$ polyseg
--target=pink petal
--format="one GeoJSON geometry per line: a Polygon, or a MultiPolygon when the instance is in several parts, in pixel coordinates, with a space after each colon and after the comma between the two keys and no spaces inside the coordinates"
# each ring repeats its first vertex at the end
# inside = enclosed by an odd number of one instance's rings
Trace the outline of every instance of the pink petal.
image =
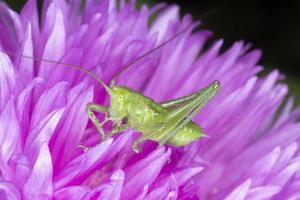
{"type": "Polygon", "coordinates": [[[243,183],[231,192],[225,199],[226,200],[244,200],[250,188],[251,184],[251,180],[249,179],[243,183]]]}
{"type": "Polygon", "coordinates": [[[171,153],[169,149],[166,153],[164,148],[161,148],[154,151],[145,158],[141,160],[129,168],[130,169],[125,170],[126,174],[126,177],[124,189],[122,195],[122,199],[130,199],[136,197],[143,189],[146,184],[152,184],[155,179],[158,175],[163,166],[167,161],[169,158],[171,153]],[[143,179],[140,178],[143,177],[143,179]]]}
{"type": "Polygon", "coordinates": [[[54,185],[56,189],[60,189],[71,181],[75,181],[82,175],[88,172],[89,169],[96,163],[104,157],[108,149],[112,142],[112,139],[108,139],[95,147],[92,148],[85,153],[82,154],[73,160],[68,163],[60,172],[55,178],[54,183],[54,185]]]}
{"type": "Polygon", "coordinates": [[[300,166],[300,159],[298,158],[282,170],[279,174],[274,177],[271,177],[271,181],[270,182],[275,185],[275,184],[282,187],[290,180],[291,180],[296,173],[299,172],[300,166]]]}
{"type": "Polygon", "coordinates": [[[48,114],[54,110],[59,109],[60,109],[66,105],[66,98],[65,94],[67,89],[68,83],[64,82],[59,82],[49,89],[44,91],[43,93],[35,104],[32,115],[31,124],[31,129],[33,129],[39,124],[41,119],[45,118],[48,114]]]}
{"type": "Polygon", "coordinates": [[[27,133],[29,129],[30,125],[30,117],[31,119],[30,112],[30,106],[29,106],[32,101],[31,97],[33,90],[35,87],[43,82],[43,79],[41,78],[35,78],[25,86],[26,87],[22,90],[17,98],[16,103],[16,108],[19,112],[18,113],[18,118],[22,127],[23,131],[23,137],[25,137],[25,132],[27,133]]]}
{"type": "Polygon", "coordinates": [[[9,57],[5,54],[1,52],[0,53],[0,109],[3,109],[4,105],[6,104],[12,93],[16,90],[16,85],[15,87],[16,81],[16,77],[14,69],[10,60],[9,57]]]}
{"type": "MultiPolygon", "coordinates": [[[[52,3],[51,3],[47,11],[46,16],[46,20],[45,24],[44,34],[49,34],[49,38],[47,40],[45,45],[43,54],[42,58],[56,61],[60,60],[60,59],[65,52],[65,42],[66,40],[64,22],[62,11],[55,6],[55,2],[54,2],[52,3]]],[[[45,63],[41,63],[42,68],[41,66],[39,73],[39,75],[47,77],[53,69],[53,64],[45,63]]]]}
{"type": "Polygon", "coordinates": [[[108,187],[104,188],[100,195],[98,199],[101,200],[119,200],[120,198],[123,187],[123,184],[125,176],[124,172],[121,170],[117,170],[119,171],[114,172],[110,179],[110,182],[108,187]]]}
{"type": "Polygon", "coordinates": [[[180,186],[190,179],[193,176],[197,174],[203,170],[203,167],[189,167],[191,168],[186,168],[177,172],[174,173],[175,178],[178,183],[178,186],[180,186]]]}
{"type": "Polygon", "coordinates": [[[23,194],[25,199],[48,199],[52,197],[53,190],[52,177],[53,172],[52,165],[51,157],[48,146],[45,142],[41,146],[37,159],[33,167],[32,172],[29,178],[25,184],[23,188],[23,194]]]}
{"type": "Polygon", "coordinates": [[[158,200],[177,199],[178,193],[178,184],[176,179],[172,174],[169,178],[169,180],[166,184],[156,188],[156,187],[149,193],[145,199],[148,200],[158,200]]]}
{"type": "Polygon", "coordinates": [[[56,191],[54,195],[55,199],[67,199],[78,200],[82,200],[87,193],[91,191],[90,190],[88,187],[82,186],[71,186],[69,187],[65,187],[56,191]]]}
{"type": "Polygon", "coordinates": [[[0,181],[0,199],[15,200],[22,200],[21,195],[18,189],[15,185],[9,182],[0,181]]]}
{"type": "Polygon", "coordinates": [[[4,178],[6,178],[3,180],[9,180],[13,179],[13,175],[9,168],[8,164],[7,166],[9,160],[14,153],[19,153],[21,150],[21,146],[20,148],[21,142],[20,133],[20,129],[16,114],[15,108],[13,104],[13,99],[10,99],[2,112],[0,116],[0,165],[1,165],[0,169],[6,171],[5,173],[1,173],[4,178]]]}
{"type": "Polygon", "coordinates": [[[25,143],[24,151],[27,156],[31,159],[31,161],[36,159],[40,147],[43,143],[47,143],[48,144],[61,117],[65,109],[61,109],[55,110],[49,113],[46,117],[41,119],[41,120],[36,126],[29,134],[25,143]]]}
{"type": "Polygon", "coordinates": [[[179,7],[177,6],[170,6],[161,13],[160,12],[159,19],[160,20],[156,20],[151,28],[150,33],[151,34],[157,32],[158,32],[158,39],[157,43],[159,44],[165,36],[170,23],[177,21],[177,20],[179,17],[179,7]]]}
{"type": "Polygon", "coordinates": [[[53,161],[58,168],[60,168],[66,164],[70,160],[72,156],[72,152],[76,149],[80,141],[83,136],[88,120],[88,116],[86,113],[86,105],[93,100],[93,88],[86,88],[86,82],[82,82],[70,90],[70,91],[67,97],[67,105],[64,114],[63,119],[58,126],[58,131],[52,139],[51,144],[52,149],[53,161]]]}
{"type": "Polygon", "coordinates": [[[270,199],[282,189],[278,186],[277,186],[269,185],[271,186],[266,185],[262,187],[253,188],[251,189],[250,190],[247,195],[246,199],[250,199],[248,200],[255,199],[270,199]]]}
{"type": "MultiPolygon", "coordinates": [[[[33,47],[38,47],[40,42],[43,42],[43,38],[41,38],[39,19],[39,15],[37,7],[37,3],[36,0],[28,0],[22,9],[20,14],[22,19],[24,20],[24,23],[27,23],[31,25],[31,31],[33,47]]],[[[33,55],[40,57],[41,53],[39,48],[35,48],[33,53],[33,55]]],[[[24,42],[23,45],[25,47],[30,47],[29,37],[29,33],[27,36],[28,45],[24,45],[24,42]]],[[[25,50],[24,48],[23,52],[25,50]]]]}
{"type": "MultiPolygon", "coordinates": [[[[31,79],[33,78],[34,74],[34,63],[33,59],[23,57],[19,57],[18,62],[18,68],[21,74],[22,74],[22,78],[25,77],[30,80],[31,79]]],[[[29,22],[26,28],[25,37],[22,44],[21,45],[20,51],[20,55],[31,56],[32,58],[34,54],[33,49],[32,29],[32,28],[30,23],[29,22]]],[[[27,81],[29,80],[25,80],[23,81],[27,81]]]]}
{"type": "Polygon", "coordinates": [[[1,31],[5,32],[7,34],[1,34],[0,38],[1,42],[1,46],[5,48],[7,50],[11,52],[17,52],[15,51],[19,44],[19,39],[23,39],[23,29],[22,24],[20,20],[19,15],[15,12],[8,8],[4,2],[0,2],[0,14],[1,12],[0,21],[0,27],[1,31]]]}
{"type": "Polygon", "coordinates": [[[266,179],[270,173],[271,170],[278,160],[280,153],[280,148],[275,148],[271,153],[265,156],[261,159],[256,162],[249,170],[247,174],[247,177],[252,177],[252,184],[250,185],[254,185],[254,186],[262,184],[266,179]]]}

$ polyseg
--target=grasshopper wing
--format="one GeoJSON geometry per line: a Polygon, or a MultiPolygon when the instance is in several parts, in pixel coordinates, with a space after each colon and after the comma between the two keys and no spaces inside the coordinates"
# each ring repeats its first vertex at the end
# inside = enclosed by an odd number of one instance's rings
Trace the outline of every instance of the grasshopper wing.
{"type": "Polygon", "coordinates": [[[170,109],[170,113],[168,114],[167,123],[161,132],[165,136],[160,142],[161,146],[165,143],[171,138],[191,120],[200,110],[220,89],[220,85],[218,81],[215,81],[209,85],[209,86],[190,96],[178,99],[164,103],[165,107],[170,109]]]}
{"type": "Polygon", "coordinates": [[[177,106],[175,110],[171,110],[169,114],[168,115],[168,119],[174,123],[174,120],[176,124],[180,123],[183,119],[187,118],[192,119],[208,101],[216,95],[220,88],[220,85],[218,81],[213,81],[210,85],[196,93],[195,93],[189,97],[180,98],[180,99],[176,101],[181,103],[173,103],[172,102],[172,106],[170,106],[171,104],[164,104],[170,107],[177,106]]]}
{"type": "Polygon", "coordinates": [[[160,105],[170,110],[173,110],[180,107],[184,106],[192,101],[196,98],[197,98],[197,96],[200,91],[198,92],[191,94],[193,95],[185,96],[180,98],[174,99],[167,101],[161,102],[160,105]]]}
{"type": "Polygon", "coordinates": [[[159,132],[164,129],[167,125],[167,123],[163,122],[154,122],[152,123],[148,123],[146,127],[145,125],[143,128],[144,131],[146,131],[146,133],[150,134],[159,132]]]}
{"type": "Polygon", "coordinates": [[[215,94],[215,93],[219,91],[220,85],[218,81],[214,81],[207,87],[203,89],[190,95],[167,101],[161,102],[160,105],[167,109],[174,110],[174,109],[183,107],[190,103],[199,98],[199,96],[209,89],[210,89],[213,95],[212,94],[212,98],[215,94]]]}

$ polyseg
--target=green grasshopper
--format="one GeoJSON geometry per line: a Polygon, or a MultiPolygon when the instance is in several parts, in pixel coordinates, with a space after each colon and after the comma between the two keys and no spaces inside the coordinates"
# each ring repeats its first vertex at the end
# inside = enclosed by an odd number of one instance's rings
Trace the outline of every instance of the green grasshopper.
{"type": "Polygon", "coordinates": [[[138,153],[141,149],[140,144],[146,140],[153,140],[159,142],[159,146],[166,144],[173,146],[182,146],[190,143],[205,135],[200,127],[190,120],[200,111],[200,109],[220,90],[220,85],[218,81],[213,81],[210,85],[203,89],[188,96],[161,103],[157,103],[152,99],[141,94],[125,86],[116,86],[113,81],[106,89],[110,96],[110,106],[106,107],[91,103],[87,104],[87,112],[90,118],[95,125],[104,140],[105,136],[102,127],[103,124],[95,117],[94,111],[104,113],[111,118],[105,118],[104,123],[107,119],[112,120],[115,126],[109,134],[109,137],[116,133],[132,128],[144,134],[133,143],[133,150],[138,153]],[[128,119],[126,123],[122,123],[124,118],[128,119]]]}
{"type": "MultiPolygon", "coordinates": [[[[82,67],[50,60],[33,58],[25,55],[20,55],[23,57],[56,64],[62,64],[80,70],[96,79],[104,88],[110,97],[110,105],[107,107],[93,103],[89,103],[86,107],[87,114],[99,133],[102,141],[120,132],[133,128],[137,131],[142,132],[143,135],[134,142],[133,149],[137,153],[141,151],[140,145],[147,140],[152,140],[158,142],[160,147],[166,144],[177,147],[187,145],[201,137],[205,136],[203,130],[191,120],[209,100],[215,96],[220,89],[220,82],[214,81],[206,87],[190,95],[160,103],[157,103],[150,98],[132,89],[122,85],[116,85],[115,82],[119,76],[134,64],[146,56],[152,53],[183,33],[186,29],[174,35],[174,36],[165,42],[139,57],[118,72],[110,82],[109,86],[104,83],[96,74],[82,67]],[[106,135],[103,128],[104,124],[109,121],[113,121],[113,127],[110,132],[106,135]],[[105,118],[101,123],[96,116],[96,112],[105,113],[105,118]]],[[[12,55],[13,54],[4,50],[5,53],[12,55]]]]}
{"type": "Polygon", "coordinates": [[[140,60],[163,46],[184,32],[184,29],[165,42],[139,57],[116,74],[108,86],[95,74],[88,72],[92,76],[97,79],[99,83],[103,86],[110,97],[110,105],[107,107],[92,103],[87,104],[86,110],[90,119],[96,127],[102,140],[107,139],[102,126],[108,121],[113,121],[113,127],[107,137],[111,137],[115,134],[126,130],[133,127],[135,130],[143,133],[144,134],[133,143],[133,150],[137,153],[141,151],[140,144],[147,140],[152,140],[158,142],[160,147],[166,144],[173,146],[183,146],[189,144],[201,137],[205,136],[204,132],[198,125],[191,121],[192,119],[209,100],[215,96],[220,89],[220,83],[217,81],[213,81],[210,85],[203,89],[188,96],[183,97],[160,103],[157,103],[152,99],[143,95],[137,91],[122,85],[115,85],[116,79],[124,72],[134,64],[140,60]],[[105,113],[105,118],[102,123],[96,117],[95,112],[105,113]]]}

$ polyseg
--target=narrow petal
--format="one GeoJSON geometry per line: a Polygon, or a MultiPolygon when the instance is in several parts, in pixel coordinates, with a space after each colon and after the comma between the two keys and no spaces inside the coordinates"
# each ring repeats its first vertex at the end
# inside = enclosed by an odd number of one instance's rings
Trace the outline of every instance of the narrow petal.
{"type": "Polygon", "coordinates": [[[300,158],[297,158],[295,161],[290,164],[285,168],[277,175],[275,177],[271,177],[270,183],[278,185],[283,187],[295,174],[299,172],[300,166],[300,158]]]}
{"type": "MultiPolygon", "coordinates": [[[[36,0],[28,0],[22,9],[20,14],[22,19],[23,19],[26,24],[30,23],[31,24],[32,32],[32,37],[34,45],[37,45],[38,41],[40,41],[40,30],[38,13],[37,4],[36,0]]],[[[27,38],[28,40],[28,37],[27,38]]]]}
{"type": "MultiPolygon", "coordinates": [[[[27,58],[20,56],[16,65],[17,65],[19,70],[22,75],[22,78],[27,77],[25,78],[29,80],[23,80],[27,82],[34,77],[34,63],[33,59],[27,58]]],[[[32,31],[32,27],[30,23],[29,22],[26,28],[25,37],[21,45],[19,54],[31,57],[33,57],[34,53],[33,46],[32,31]]]]}
{"type": "Polygon", "coordinates": [[[197,174],[203,170],[203,167],[189,167],[191,168],[186,168],[177,172],[174,173],[174,175],[177,181],[179,186],[180,186],[190,179],[193,176],[197,174]]]}
{"type": "Polygon", "coordinates": [[[45,118],[48,114],[54,110],[59,109],[66,106],[66,98],[65,94],[68,86],[68,82],[59,82],[49,89],[44,91],[43,93],[35,104],[32,115],[31,124],[30,126],[32,130],[33,129],[39,124],[41,119],[45,118]]]}
{"type": "Polygon", "coordinates": [[[7,102],[11,94],[13,94],[16,89],[16,75],[14,69],[10,60],[8,56],[5,54],[1,52],[0,53],[0,109],[2,109],[7,102]]]}
{"type": "Polygon", "coordinates": [[[85,195],[90,192],[90,189],[88,187],[82,186],[71,186],[69,187],[65,187],[56,191],[54,195],[55,199],[67,199],[78,200],[82,200],[85,195]]]}
{"type": "Polygon", "coordinates": [[[15,154],[20,153],[21,149],[21,144],[20,129],[21,131],[17,118],[15,108],[13,104],[13,99],[11,98],[8,102],[1,114],[0,117],[0,168],[2,172],[1,174],[4,178],[4,180],[8,180],[12,181],[14,179],[14,175],[9,166],[8,167],[8,162],[13,154],[15,154]]]}
{"type": "Polygon", "coordinates": [[[78,157],[67,164],[60,172],[55,178],[54,183],[56,189],[57,189],[61,188],[67,184],[71,181],[75,181],[75,182],[79,180],[80,176],[88,172],[89,169],[98,161],[102,159],[107,151],[108,147],[112,144],[112,139],[109,139],[94,147],[85,153],[82,154],[78,157]]]}
{"type": "Polygon", "coordinates": [[[266,180],[266,179],[270,173],[273,167],[276,163],[279,157],[280,153],[280,148],[276,148],[269,154],[265,156],[261,159],[256,162],[249,170],[247,174],[247,177],[252,177],[252,185],[259,185],[266,180]]]}
{"type": "Polygon", "coordinates": [[[1,12],[0,21],[0,27],[1,31],[5,32],[7,34],[1,34],[0,39],[2,46],[2,47],[11,52],[17,52],[15,51],[19,44],[19,40],[23,38],[23,29],[22,24],[20,20],[19,15],[7,7],[7,6],[4,2],[0,2],[0,14],[1,12]]]}
{"type": "Polygon", "coordinates": [[[58,109],[51,112],[44,118],[42,118],[38,124],[36,126],[29,134],[25,143],[24,151],[26,155],[30,158],[31,161],[35,160],[38,155],[39,150],[40,146],[44,143],[48,144],[56,128],[59,121],[60,120],[65,109],[63,107],[62,109],[58,109]]]}
{"type": "Polygon", "coordinates": [[[164,148],[159,148],[161,149],[156,150],[149,155],[147,157],[135,164],[127,170],[125,170],[127,179],[125,180],[125,184],[123,193],[122,194],[122,199],[130,199],[136,197],[143,189],[146,184],[152,184],[155,179],[158,175],[164,164],[166,163],[169,158],[171,153],[170,150],[169,150],[165,152],[164,148]],[[139,178],[143,176],[143,179],[139,178]]]}
{"type": "MultiPolygon", "coordinates": [[[[41,56],[45,59],[54,60],[54,61],[59,60],[65,52],[65,42],[66,40],[64,22],[62,11],[55,6],[55,2],[52,2],[47,11],[46,18],[45,34],[49,34],[49,37],[46,42],[44,49],[43,56],[41,56]],[[54,18],[53,22],[47,20],[53,20],[54,18]]],[[[41,76],[48,77],[50,73],[53,69],[53,64],[45,63],[41,63],[42,67],[40,68],[39,75],[41,76]]]]}
{"type": "Polygon", "coordinates": [[[168,182],[160,187],[156,187],[149,193],[145,199],[148,200],[158,200],[177,199],[178,193],[178,184],[176,179],[175,176],[171,175],[169,178],[168,182]]]}
{"type": "Polygon", "coordinates": [[[156,34],[158,31],[158,39],[157,43],[159,44],[165,36],[170,23],[177,21],[176,19],[180,18],[179,17],[179,7],[177,6],[170,6],[161,13],[160,12],[159,20],[155,20],[155,21],[151,28],[150,33],[150,34],[155,32],[156,34]]]}
{"type": "Polygon", "coordinates": [[[119,200],[120,198],[123,187],[123,183],[125,178],[125,175],[123,171],[121,170],[117,170],[119,171],[114,172],[110,179],[110,186],[105,188],[101,193],[101,194],[98,199],[101,200],[119,200]]]}
{"type": "Polygon", "coordinates": [[[9,200],[22,200],[21,195],[18,189],[15,185],[9,182],[1,181],[0,182],[0,199],[9,200]]]}
{"type": "Polygon", "coordinates": [[[35,163],[30,176],[23,188],[23,194],[26,199],[49,199],[52,197],[53,191],[52,175],[53,173],[51,155],[49,151],[48,145],[44,142],[41,146],[38,157],[35,163]]]}
{"type": "Polygon", "coordinates": [[[279,186],[275,186],[269,185],[271,186],[266,185],[266,186],[255,188],[250,189],[250,190],[247,195],[246,199],[250,199],[248,200],[255,199],[271,199],[272,197],[273,196],[279,192],[281,188],[279,186]]]}
{"type": "Polygon", "coordinates": [[[32,99],[31,99],[33,91],[34,88],[43,82],[43,79],[41,78],[35,78],[25,86],[26,87],[22,90],[17,98],[16,103],[16,108],[18,111],[18,118],[22,127],[23,131],[22,130],[23,136],[29,131],[31,117],[30,113],[31,109],[29,105],[32,103],[32,99]]]}
{"type": "Polygon", "coordinates": [[[77,147],[80,141],[83,136],[88,120],[88,116],[86,113],[86,105],[93,100],[93,88],[86,88],[86,82],[82,82],[70,90],[67,98],[67,102],[66,109],[64,113],[63,119],[58,126],[59,131],[57,131],[51,143],[51,147],[53,147],[52,153],[53,157],[53,161],[58,168],[64,166],[72,157],[72,153],[77,147]]]}
{"type": "Polygon", "coordinates": [[[239,186],[230,193],[225,199],[226,200],[244,200],[250,188],[251,184],[251,180],[250,179],[246,181],[239,186]]]}

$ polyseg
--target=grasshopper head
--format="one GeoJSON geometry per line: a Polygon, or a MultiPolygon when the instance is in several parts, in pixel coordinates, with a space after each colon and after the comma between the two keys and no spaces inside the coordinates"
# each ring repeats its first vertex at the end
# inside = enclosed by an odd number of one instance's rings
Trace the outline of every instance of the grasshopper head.
{"type": "Polygon", "coordinates": [[[127,116],[128,98],[129,100],[130,93],[129,89],[125,87],[119,86],[111,86],[110,95],[110,107],[109,109],[110,115],[115,122],[119,122],[120,121],[125,117],[127,116]]]}

